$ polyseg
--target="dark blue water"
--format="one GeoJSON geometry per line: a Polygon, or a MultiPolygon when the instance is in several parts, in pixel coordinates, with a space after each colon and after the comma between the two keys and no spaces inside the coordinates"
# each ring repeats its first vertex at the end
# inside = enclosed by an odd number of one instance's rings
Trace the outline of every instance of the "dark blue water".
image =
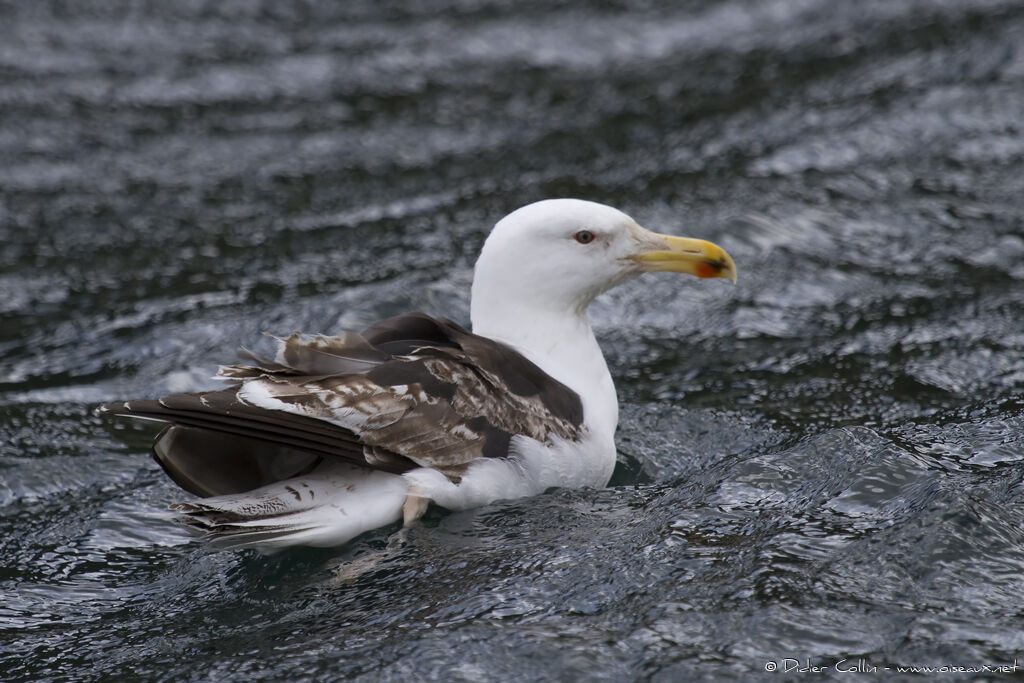
{"type": "MultiPolygon", "coordinates": [[[[1011,0],[820,0],[554,3],[469,0],[423,2],[22,2],[0,1],[0,678],[7,680],[601,680],[792,679],[794,661],[840,679],[839,668],[998,667],[1024,661],[1024,7],[1011,0]],[[713,239],[733,253],[740,285],[647,275],[599,299],[592,314],[621,396],[620,467],[607,490],[563,491],[454,514],[435,510],[396,547],[383,529],[337,550],[209,553],[161,515],[183,496],[147,456],[152,427],[101,420],[91,412],[98,402],[200,389],[240,343],[260,347],[261,331],[342,331],[413,308],[466,321],[472,263],[490,224],[520,204],[552,196],[577,196],[616,205],[652,229],[713,239]]],[[[993,679],[1000,673],[961,670],[946,679],[993,679]]]]}

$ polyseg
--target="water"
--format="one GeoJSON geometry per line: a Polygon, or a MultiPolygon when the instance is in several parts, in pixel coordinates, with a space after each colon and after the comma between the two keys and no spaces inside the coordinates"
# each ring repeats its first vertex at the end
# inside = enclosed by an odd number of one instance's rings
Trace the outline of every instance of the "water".
{"type": "Polygon", "coordinates": [[[781,679],[774,666],[868,667],[1024,665],[1024,67],[1024,6],[1015,1],[816,0],[562,3],[442,0],[426,3],[53,2],[0,2],[0,677],[9,680],[161,679],[610,680],[781,679]],[[568,194],[614,204],[653,229],[715,239],[739,264],[739,286],[649,275],[601,298],[592,311],[621,399],[620,465],[606,490],[562,491],[459,513],[432,511],[401,548],[387,550],[389,528],[332,551],[210,553],[160,515],[182,495],[146,455],[152,427],[100,420],[91,413],[97,402],[208,388],[210,373],[242,343],[262,348],[261,331],[338,331],[413,308],[465,321],[472,261],[493,220],[529,200],[568,194]]]}

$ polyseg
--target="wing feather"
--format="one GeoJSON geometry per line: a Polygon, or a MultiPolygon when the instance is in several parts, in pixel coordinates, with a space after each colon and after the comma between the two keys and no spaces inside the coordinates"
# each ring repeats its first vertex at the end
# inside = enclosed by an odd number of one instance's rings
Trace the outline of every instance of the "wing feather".
{"type": "Polygon", "coordinates": [[[273,362],[246,351],[247,364],[222,367],[219,377],[240,382],[231,388],[215,392],[169,396],[157,401],[135,401],[102,407],[117,414],[158,419],[186,427],[272,443],[280,447],[344,459],[374,469],[401,473],[417,465],[435,468],[456,482],[469,464],[478,458],[506,456],[512,436],[522,435],[544,442],[554,437],[577,439],[584,428],[580,397],[508,346],[473,334],[449,320],[416,313],[381,321],[358,335],[350,333],[337,337],[292,335],[279,341],[280,349],[273,362]]]}

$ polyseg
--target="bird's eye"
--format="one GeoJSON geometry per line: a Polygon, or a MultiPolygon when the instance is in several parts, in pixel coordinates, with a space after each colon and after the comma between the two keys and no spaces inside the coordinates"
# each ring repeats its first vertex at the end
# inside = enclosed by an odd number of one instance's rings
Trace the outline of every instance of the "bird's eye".
{"type": "Polygon", "coordinates": [[[577,232],[573,236],[576,241],[581,244],[588,244],[594,241],[595,237],[594,233],[588,230],[582,230],[577,232]]]}

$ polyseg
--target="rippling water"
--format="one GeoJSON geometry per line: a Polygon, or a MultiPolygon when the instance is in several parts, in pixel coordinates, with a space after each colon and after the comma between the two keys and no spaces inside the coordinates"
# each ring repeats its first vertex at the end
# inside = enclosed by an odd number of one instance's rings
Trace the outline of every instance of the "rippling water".
{"type": "Polygon", "coordinates": [[[567,3],[452,0],[425,2],[6,2],[0,3],[0,678],[10,679],[230,679],[657,680],[780,678],[771,666],[878,666],[998,666],[1024,662],[1024,10],[1017,0],[809,0],[567,3]],[[208,388],[211,369],[265,331],[338,331],[412,308],[466,320],[472,261],[491,223],[522,203],[550,196],[579,196],[616,205],[652,229],[715,239],[736,257],[739,286],[648,275],[600,299],[592,312],[622,400],[619,469],[607,490],[558,491],[456,514],[433,510],[402,547],[387,548],[388,528],[331,551],[209,553],[161,515],[182,496],[146,455],[152,427],[101,421],[91,413],[98,401],[208,388]]]}

